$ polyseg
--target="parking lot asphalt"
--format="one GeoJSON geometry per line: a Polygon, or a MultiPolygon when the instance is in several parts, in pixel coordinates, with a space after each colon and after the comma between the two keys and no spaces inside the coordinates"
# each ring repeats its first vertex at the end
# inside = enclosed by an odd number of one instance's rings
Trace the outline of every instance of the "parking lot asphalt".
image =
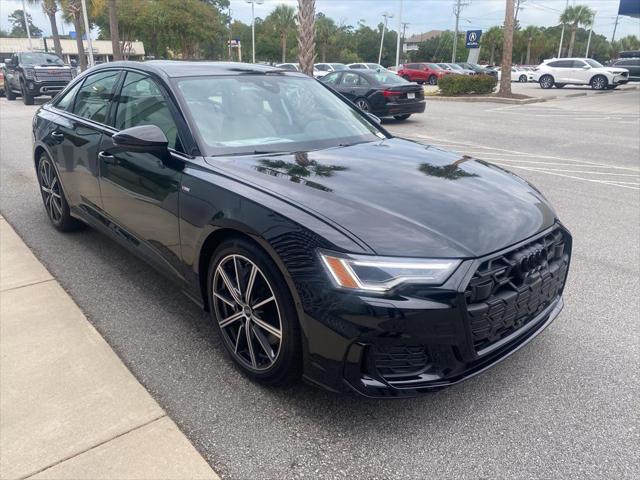
{"type": "Polygon", "coordinates": [[[0,99],[0,211],[85,312],[87,317],[215,469],[223,478],[639,478],[638,462],[640,394],[640,300],[640,91],[616,92],[522,106],[509,106],[486,103],[429,102],[426,113],[403,122],[385,121],[385,127],[397,134],[492,161],[530,180],[548,197],[574,236],[574,255],[565,296],[566,308],[559,318],[531,344],[483,375],[437,393],[399,401],[375,401],[327,393],[302,384],[286,391],[252,385],[231,365],[208,317],[164,279],[109,239],[89,229],[70,235],[62,235],[49,226],[39,197],[31,157],[30,121],[36,108],[0,99]]]}

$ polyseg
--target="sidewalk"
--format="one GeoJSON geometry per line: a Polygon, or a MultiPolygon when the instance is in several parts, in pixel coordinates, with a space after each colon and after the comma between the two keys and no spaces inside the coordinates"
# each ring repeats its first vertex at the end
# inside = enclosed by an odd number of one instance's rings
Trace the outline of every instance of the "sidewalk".
{"type": "Polygon", "coordinates": [[[0,215],[0,480],[31,478],[36,479],[214,479],[218,477],[173,422],[129,371],[89,322],[73,301],[35,257],[6,221],[0,215]]]}

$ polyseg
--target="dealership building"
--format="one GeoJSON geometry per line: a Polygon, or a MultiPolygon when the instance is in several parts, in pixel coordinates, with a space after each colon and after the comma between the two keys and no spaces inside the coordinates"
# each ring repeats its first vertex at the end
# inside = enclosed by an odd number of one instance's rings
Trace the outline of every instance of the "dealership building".
{"type": "MultiPolygon", "coordinates": [[[[28,38],[20,38],[0,37],[0,62],[9,57],[14,53],[32,50],[45,52],[43,51],[55,52],[54,47],[54,43],[52,38],[32,38],[30,47],[28,38]]],[[[113,60],[112,44],[110,40],[92,40],[92,49],[95,62],[109,62],[113,60]]],[[[130,60],[142,60],[145,55],[144,46],[142,42],[134,41],[136,42],[125,42],[123,48],[123,54],[130,60]]],[[[64,62],[69,64],[72,59],[78,61],[78,51],[77,44],[75,39],[61,39],[62,55],[64,62]]],[[[84,50],[88,55],[88,42],[84,40],[84,50]]]]}

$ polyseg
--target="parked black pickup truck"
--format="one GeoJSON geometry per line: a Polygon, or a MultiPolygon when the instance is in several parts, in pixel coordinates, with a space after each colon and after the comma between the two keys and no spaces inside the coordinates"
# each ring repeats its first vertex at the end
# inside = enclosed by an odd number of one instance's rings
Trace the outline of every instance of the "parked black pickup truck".
{"type": "Polygon", "coordinates": [[[75,75],[73,69],[65,65],[62,59],[55,54],[40,52],[19,52],[13,54],[10,59],[5,59],[5,88],[7,100],[15,100],[17,95],[22,96],[25,105],[33,105],[35,97],[46,95],[53,97],[67,85],[75,75]]]}

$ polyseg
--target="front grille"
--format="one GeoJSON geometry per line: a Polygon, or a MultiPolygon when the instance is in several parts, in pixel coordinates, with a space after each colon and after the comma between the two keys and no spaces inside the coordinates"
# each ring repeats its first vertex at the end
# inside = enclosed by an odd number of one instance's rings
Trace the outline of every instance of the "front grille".
{"type": "Polygon", "coordinates": [[[419,374],[427,368],[428,364],[428,358],[425,346],[400,344],[398,345],[373,345],[371,353],[376,371],[384,378],[390,380],[419,374]]]}
{"type": "Polygon", "coordinates": [[[478,352],[507,337],[526,325],[550,305],[560,295],[566,279],[569,262],[569,246],[563,230],[558,227],[549,233],[515,249],[488,259],[481,264],[470,281],[465,292],[468,316],[475,349],[478,352]]]}
{"type": "Polygon", "coordinates": [[[35,69],[35,80],[39,82],[60,81],[67,82],[72,79],[72,75],[70,70],[64,69],[53,69],[45,70],[35,69]]]}

